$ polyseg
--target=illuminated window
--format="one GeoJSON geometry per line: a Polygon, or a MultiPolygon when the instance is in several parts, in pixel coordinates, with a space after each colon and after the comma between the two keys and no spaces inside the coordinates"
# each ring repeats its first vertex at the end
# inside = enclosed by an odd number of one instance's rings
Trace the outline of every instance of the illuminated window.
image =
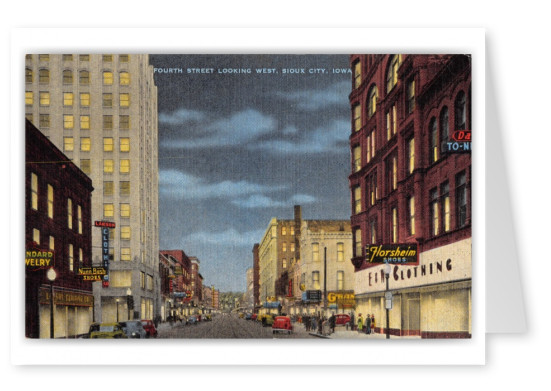
{"type": "Polygon", "coordinates": [[[110,115],[104,115],[103,118],[103,129],[106,130],[112,130],[113,128],[113,117],[110,115]]]}
{"type": "Polygon", "coordinates": [[[386,78],[387,89],[387,93],[391,91],[396,85],[398,81],[398,69],[400,65],[401,59],[401,55],[393,55],[390,60],[386,78]]]}
{"type": "Polygon", "coordinates": [[[337,261],[339,262],[343,262],[344,260],[344,243],[337,243],[337,261]]]}
{"type": "Polygon", "coordinates": [[[48,69],[40,69],[39,72],[39,83],[45,84],[49,83],[50,79],[50,73],[48,69]]]}
{"type": "Polygon", "coordinates": [[[284,257],[282,260],[282,268],[285,269],[287,268],[287,261],[284,257]]]}
{"type": "Polygon", "coordinates": [[[73,225],[73,206],[72,199],[70,198],[68,198],[67,203],[67,216],[68,228],[71,229],[72,229],[73,225]]]}
{"type": "Polygon", "coordinates": [[[319,254],[319,244],[317,243],[313,243],[312,246],[312,258],[313,262],[318,262],[320,261],[319,254]]]}
{"type": "Polygon", "coordinates": [[[73,151],[74,149],[74,142],[73,137],[64,137],[64,151],[73,151]]]}
{"type": "Polygon", "coordinates": [[[83,251],[80,247],[79,249],[79,257],[78,262],[79,262],[77,266],[77,269],[81,267],[83,264],[83,251]]]}
{"type": "Polygon", "coordinates": [[[90,76],[89,72],[85,70],[81,70],[79,73],[79,81],[80,85],[89,85],[90,83],[90,76]]]}
{"type": "Polygon", "coordinates": [[[131,261],[131,249],[128,247],[121,247],[121,261],[131,261]]]}
{"type": "Polygon", "coordinates": [[[64,115],[64,129],[73,129],[74,125],[74,119],[73,115],[64,115]]]}
{"type": "Polygon", "coordinates": [[[408,83],[407,100],[407,111],[408,113],[412,113],[414,111],[415,107],[415,82],[416,81],[412,80],[408,83]]]}
{"type": "Polygon", "coordinates": [[[62,76],[63,84],[73,84],[73,72],[70,70],[64,70],[62,76]]]}
{"type": "Polygon", "coordinates": [[[295,251],[295,245],[296,244],[292,243],[290,245],[290,251],[293,252],[295,251]]]}
{"type": "Polygon", "coordinates": [[[132,283],[132,270],[119,270],[121,271],[112,270],[110,273],[110,286],[115,287],[131,287],[132,283]]]}
{"type": "Polygon", "coordinates": [[[53,236],[49,236],[49,250],[55,250],[55,238],[53,236]]]}
{"type": "Polygon", "coordinates": [[[80,105],[83,107],[89,107],[90,105],[90,94],[88,93],[80,93],[80,105]]]}
{"type": "Polygon", "coordinates": [[[47,204],[48,202],[47,214],[49,218],[53,219],[54,215],[54,190],[52,186],[53,185],[48,184],[47,189],[47,204]]]}
{"type": "Polygon", "coordinates": [[[80,163],[80,167],[83,172],[88,175],[91,173],[91,163],[90,159],[81,159],[80,163]]]}
{"type": "Polygon", "coordinates": [[[397,132],[397,112],[396,105],[393,105],[392,110],[392,132],[394,136],[397,132]]]}
{"type": "Polygon", "coordinates": [[[120,195],[122,196],[126,196],[130,195],[130,182],[128,181],[121,181],[119,185],[120,187],[120,195]]]}
{"type": "Polygon", "coordinates": [[[366,144],[367,148],[366,161],[369,163],[371,159],[372,155],[371,157],[371,134],[370,132],[367,136],[366,144]]]}
{"type": "Polygon", "coordinates": [[[295,226],[291,226],[290,229],[290,235],[294,235],[295,234],[294,227],[295,226]]]}
{"type": "Polygon", "coordinates": [[[77,214],[78,232],[80,234],[82,234],[82,207],[79,205],[77,205],[77,214]]]}
{"type": "Polygon", "coordinates": [[[337,290],[341,291],[344,290],[344,271],[337,271],[337,290]]]}
{"type": "Polygon", "coordinates": [[[372,86],[369,93],[368,98],[368,117],[370,118],[375,114],[376,110],[377,103],[378,97],[378,90],[376,86],[372,86]]]}
{"type": "Polygon", "coordinates": [[[355,146],[353,149],[354,168],[354,172],[358,172],[361,168],[361,146],[355,146]]]}
{"type": "Polygon", "coordinates": [[[128,138],[120,138],[120,152],[129,152],[130,150],[130,139],[128,138]]]}
{"type": "Polygon", "coordinates": [[[353,108],[354,122],[354,129],[355,131],[359,131],[361,128],[361,107],[359,104],[355,104],[353,108]]]}
{"type": "Polygon", "coordinates": [[[312,274],[312,281],[313,289],[315,290],[319,290],[320,288],[320,275],[319,271],[313,271],[312,274]]]}
{"type": "Polygon", "coordinates": [[[81,115],[80,118],[80,128],[83,130],[89,130],[90,128],[90,116],[88,115],[81,115]]]}
{"type": "Polygon", "coordinates": [[[282,226],[281,233],[282,231],[282,236],[285,236],[287,231],[286,232],[286,227],[284,226],[282,226]]]}
{"type": "Polygon", "coordinates": [[[130,204],[126,203],[121,203],[120,206],[120,216],[123,217],[129,218],[130,216],[130,204]]]}
{"type": "Polygon", "coordinates": [[[409,235],[411,236],[415,234],[415,199],[414,197],[410,197],[408,201],[409,222],[408,229],[409,235]]]}
{"type": "Polygon", "coordinates": [[[26,91],[25,94],[25,104],[28,105],[32,105],[33,103],[33,92],[31,91],[26,91]]]}
{"type": "Polygon", "coordinates": [[[48,92],[40,92],[39,95],[40,106],[49,106],[50,104],[50,93],[48,92]]]}
{"type": "Polygon", "coordinates": [[[130,129],[130,117],[127,115],[120,115],[119,118],[119,129],[122,130],[126,130],[130,129]]]}
{"type": "Polygon", "coordinates": [[[371,155],[372,159],[375,155],[376,145],[376,129],[373,129],[372,133],[371,134],[371,155]]]}
{"type": "Polygon", "coordinates": [[[361,82],[361,63],[362,62],[358,61],[354,64],[354,87],[356,88],[360,86],[361,82]]]}
{"type": "Polygon", "coordinates": [[[86,152],[90,151],[91,149],[91,142],[90,137],[81,137],[80,140],[80,150],[86,152]]]}
{"type": "Polygon", "coordinates": [[[104,213],[103,211],[103,216],[105,217],[114,217],[114,205],[110,203],[107,203],[103,205],[104,213]]]}
{"type": "Polygon", "coordinates": [[[27,68],[25,70],[25,79],[26,83],[32,83],[33,81],[33,73],[31,69],[27,68]]]}
{"type": "Polygon", "coordinates": [[[358,257],[362,256],[362,232],[360,228],[356,228],[354,232],[354,257],[358,257]]]}
{"type": "Polygon", "coordinates": [[[439,228],[440,228],[439,223],[439,210],[438,195],[438,191],[435,187],[435,189],[431,190],[429,195],[430,205],[431,227],[431,235],[434,236],[438,235],[440,233],[439,228]]]}
{"type": "Polygon", "coordinates": [[[104,159],[104,173],[113,173],[114,169],[114,163],[113,159],[104,159]]]}
{"type": "Polygon", "coordinates": [[[438,138],[437,123],[436,118],[433,117],[430,122],[429,127],[429,159],[430,163],[435,163],[438,159],[438,155],[439,147],[438,138]]]}
{"type": "Polygon", "coordinates": [[[63,93],[63,105],[67,107],[68,106],[73,106],[73,93],[67,92],[65,93],[63,93]]]}
{"type": "Polygon", "coordinates": [[[113,147],[114,141],[113,143],[113,138],[109,137],[105,137],[107,138],[103,138],[103,148],[104,152],[111,152],[113,151],[113,147]]]}
{"type": "Polygon", "coordinates": [[[371,238],[371,244],[373,244],[377,243],[377,222],[374,218],[374,220],[372,220],[370,224],[371,238]]]}
{"type": "Polygon", "coordinates": [[[40,244],[40,231],[37,229],[33,229],[33,240],[36,244],[40,244]]]}
{"type": "Polygon", "coordinates": [[[103,195],[106,196],[110,196],[114,194],[114,182],[112,181],[104,181],[103,184],[103,195]]]}
{"type": "Polygon", "coordinates": [[[360,213],[362,209],[361,204],[361,190],[360,186],[356,186],[354,189],[354,213],[356,214],[360,213]]]}
{"type": "Polygon", "coordinates": [[[121,93],[120,96],[120,103],[119,103],[121,107],[129,107],[130,103],[130,94],[126,93],[121,93]]]}
{"type": "Polygon", "coordinates": [[[113,106],[113,98],[111,93],[104,93],[102,96],[102,105],[104,108],[108,108],[113,106]]]}
{"type": "Polygon", "coordinates": [[[129,226],[121,226],[121,234],[120,232],[121,239],[126,240],[130,240],[131,236],[131,227],[129,226]]]}
{"type": "Polygon", "coordinates": [[[408,141],[407,145],[408,159],[408,172],[409,174],[413,173],[415,166],[415,141],[413,137],[408,141]]]}
{"type": "Polygon", "coordinates": [[[450,204],[449,187],[449,182],[445,181],[441,186],[441,195],[443,211],[443,228],[442,226],[444,232],[448,232],[451,226],[450,222],[451,216],[450,204]]]}
{"type": "Polygon", "coordinates": [[[120,72],[120,85],[129,85],[130,83],[130,74],[127,72],[120,72]]]}
{"type": "Polygon", "coordinates": [[[35,210],[38,210],[38,177],[35,173],[31,173],[31,208],[35,210]]]}
{"type": "Polygon", "coordinates": [[[74,249],[72,244],[69,244],[68,247],[68,258],[69,270],[72,271],[74,270],[74,249]]]}
{"type": "Polygon", "coordinates": [[[120,159],[120,173],[129,173],[130,171],[130,160],[128,159],[120,159]]]}
{"type": "Polygon", "coordinates": [[[106,85],[112,85],[113,83],[113,73],[109,71],[105,71],[104,73],[103,71],[103,84],[106,85]]]}
{"type": "Polygon", "coordinates": [[[282,243],[282,251],[285,252],[287,251],[287,245],[286,243],[282,243]]]}

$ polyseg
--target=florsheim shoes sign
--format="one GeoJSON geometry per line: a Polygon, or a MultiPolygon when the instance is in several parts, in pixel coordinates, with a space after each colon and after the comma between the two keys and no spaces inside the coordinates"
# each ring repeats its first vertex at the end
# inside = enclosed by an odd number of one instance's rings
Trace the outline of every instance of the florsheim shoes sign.
{"type": "Polygon", "coordinates": [[[374,264],[381,264],[410,265],[419,265],[419,256],[417,243],[402,243],[400,244],[393,244],[371,245],[366,245],[366,262],[374,264]]]}

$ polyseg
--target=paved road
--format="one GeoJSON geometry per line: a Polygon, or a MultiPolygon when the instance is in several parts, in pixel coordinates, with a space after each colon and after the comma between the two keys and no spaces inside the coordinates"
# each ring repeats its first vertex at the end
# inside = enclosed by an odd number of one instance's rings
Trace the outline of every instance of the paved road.
{"type": "Polygon", "coordinates": [[[289,335],[281,333],[272,334],[272,327],[263,327],[260,322],[240,318],[235,314],[227,314],[225,313],[214,316],[212,321],[205,321],[191,325],[187,325],[177,322],[172,327],[168,324],[162,324],[159,328],[159,338],[179,338],[202,339],[271,339],[275,338],[279,339],[298,338],[317,338],[304,331],[303,327],[295,327],[295,330],[289,335]]]}

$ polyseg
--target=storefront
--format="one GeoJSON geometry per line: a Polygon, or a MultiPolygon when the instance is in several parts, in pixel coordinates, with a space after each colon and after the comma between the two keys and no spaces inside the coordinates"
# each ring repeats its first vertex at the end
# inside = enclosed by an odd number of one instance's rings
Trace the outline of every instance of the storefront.
{"type": "MultiPolygon", "coordinates": [[[[80,335],[87,333],[90,325],[93,321],[93,310],[94,300],[93,293],[54,287],[53,301],[54,321],[54,338],[75,338],[80,335]]],[[[50,338],[50,309],[52,305],[51,301],[50,286],[42,286],[39,291],[39,338],[50,338]]]]}
{"type": "MultiPolygon", "coordinates": [[[[389,289],[393,294],[392,308],[389,313],[390,334],[404,336],[419,336],[423,338],[470,338],[471,334],[471,238],[430,250],[420,254],[419,266],[392,266],[389,278],[389,289]]],[[[386,333],[386,319],[385,298],[386,282],[383,265],[366,269],[356,273],[356,315],[361,313],[364,320],[367,314],[375,316],[375,333],[386,333]]]]}

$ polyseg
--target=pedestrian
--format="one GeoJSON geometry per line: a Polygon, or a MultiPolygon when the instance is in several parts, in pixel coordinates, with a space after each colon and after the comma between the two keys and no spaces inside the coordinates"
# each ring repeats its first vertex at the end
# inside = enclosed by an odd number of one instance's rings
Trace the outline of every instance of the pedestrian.
{"type": "Polygon", "coordinates": [[[375,318],[373,313],[371,316],[371,333],[374,333],[375,325],[375,318]]]}
{"type": "Polygon", "coordinates": [[[363,320],[361,312],[358,317],[358,332],[362,332],[363,330],[363,320]]]}
{"type": "Polygon", "coordinates": [[[304,323],[306,331],[310,331],[310,317],[306,315],[303,319],[304,319],[304,323]]]}
{"type": "Polygon", "coordinates": [[[319,313],[318,316],[318,321],[317,319],[318,325],[318,334],[321,335],[323,334],[323,319],[319,313]]]}
{"type": "Polygon", "coordinates": [[[355,328],[355,319],[354,312],[351,313],[350,322],[349,321],[352,332],[355,328]]]}
{"type": "Polygon", "coordinates": [[[333,333],[334,333],[335,329],[336,318],[334,313],[333,312],[330,318],[329,317],[329,322],[330,332],[333,333]]]}
{"type": "Polygon", "coordinates": [[[316,319],[313,315],[311,318],[311,330],[316,330],[316,319]]]}
{"type": "Polygon", "coordinates": [[[371,321],[370,314],[367,314],[366,319],[366,334],[370,334],[371,332],[371,321]]]}

